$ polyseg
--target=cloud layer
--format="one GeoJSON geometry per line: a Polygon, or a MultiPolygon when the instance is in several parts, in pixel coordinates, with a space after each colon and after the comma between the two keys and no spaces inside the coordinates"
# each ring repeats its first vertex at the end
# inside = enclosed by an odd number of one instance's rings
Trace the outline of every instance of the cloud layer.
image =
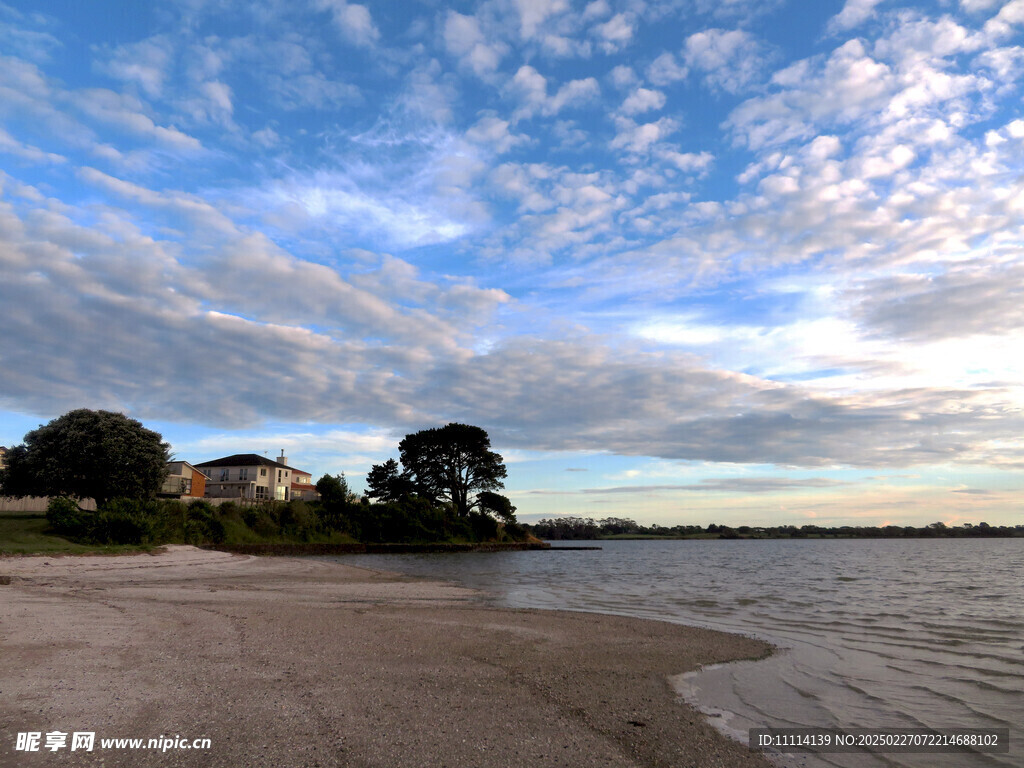
{"type": "MultiPolygon", "coordinates": [[[[79,406],[114,408],[148,419],[252,430],[267,422],[396,432],[456,419],[482,425],[506,448],[653,457],[674,461],[826,468],[960,465],[1014,470],[1022,465],[1024,218],[1024,120],[1019,110],[1024,63],[1021,2],[932,7],[850,0],[812,36],[773,24],[764,3],[624,4],[489,0],[470,9],[425,8],[400,19],[381,5],[322,0],[290,10],[273,3],[172,4],[130,41],[96,18],[73,35],[61,17],[1,10],[6,52],[0,64],[0,408],[49,417],[79,406]]],[[[719,492],[716,474],[698,482],[665,482],[665,490],[719,492]]],[[[747,491],[775,489],[771,478],[747,491]]]]}

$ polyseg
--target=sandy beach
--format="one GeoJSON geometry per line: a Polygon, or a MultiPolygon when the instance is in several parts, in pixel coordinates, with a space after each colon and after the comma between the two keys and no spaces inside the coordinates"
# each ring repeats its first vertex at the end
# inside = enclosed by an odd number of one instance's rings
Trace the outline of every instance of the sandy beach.
{"type": "Polygon", "coordinates": [[[711,663],[764,654],[767,646],[752,639],[658,622],[562,612],[498,610],[486,607],[471,590],[321,561],[243,556],[170,546],[158,554],[110,557],[0,557],[0,766],[86,765],[127,766],[566,766],[770,766],[763,757],[720,735],[673,693],[668,677],[711,663]],[[159,750],[101,747],[101,738],[210,739],[209,748],[159,750]],[[16,751],[18,732],[43,733],[39,752],[16,751]],[[95,732],[94,750],[69,750],[73,732],[95,732]],[[44,748],[46,732],[68,733],[68,746],[54,752],[44,748]]]}

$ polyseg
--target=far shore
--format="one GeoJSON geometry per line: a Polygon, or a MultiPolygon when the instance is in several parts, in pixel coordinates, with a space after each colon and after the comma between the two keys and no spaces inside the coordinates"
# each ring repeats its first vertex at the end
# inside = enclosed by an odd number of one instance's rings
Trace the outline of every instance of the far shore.
{"type": "Polygon", "coordinates": [[[3,765],[210,766],[660,766],[771,766],[763,756],[723,737],[673,692],[668,678],[704,665],[765,655],[771,649],[759,640],[666,623],[592,614],[488,608],[472,590],[314,559],[264,558],[173,545],[151,555],[0,557],[0,761],[3,765]],[[62,749],[58,753],[15,751],[17,733],[95,732],[94,751],[62,749]],[[210,739],[209,749],[102,749],[101,738],[210,739]]]}

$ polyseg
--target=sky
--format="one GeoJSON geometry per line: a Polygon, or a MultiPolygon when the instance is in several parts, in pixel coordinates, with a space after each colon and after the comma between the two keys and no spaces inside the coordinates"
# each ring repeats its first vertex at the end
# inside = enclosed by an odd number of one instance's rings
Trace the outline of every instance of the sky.
{"type": "Polygon", "coordinates": [[[409,432],[454,421],[482,426],[508,464],[507,492],[524,521],[564,515],[630,517],[646,524],[827,525],[1022,524],[1024,503],[1024,0],[593,0],[350,3],[343,0],[0,1],[0,445],[18,444],[26,432],[75,407],[121,411],[162,433],[177,458],[198,462],[237,452],[280,455],[315,475],[344,473],[357,490],[370,466],[397,455],[397,442],[409,432]]]}

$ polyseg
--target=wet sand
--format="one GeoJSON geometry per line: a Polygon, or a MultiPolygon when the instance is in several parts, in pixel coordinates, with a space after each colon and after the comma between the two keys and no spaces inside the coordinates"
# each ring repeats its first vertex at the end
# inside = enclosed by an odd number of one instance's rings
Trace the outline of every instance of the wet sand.
{"type": "Polygon", "coordinates": [[[768,647],[753,639],[659,622],[563,612],[502,610],[485,607],[471,590],[321,561],[233,555],[171,546],[160,554],[111,557],[0,557],[0,766],[87,765],[124,766],[647,766],[770,766],[763,757],[724,737],[674,694],[668,678],[701,665],[762,655],[768,647]],[[15,752],[17,732],[96,732],[94,751],[15,752]],[[101,738],[159,738],[210,739],[210,749],[101,749],[101,738]]]}

